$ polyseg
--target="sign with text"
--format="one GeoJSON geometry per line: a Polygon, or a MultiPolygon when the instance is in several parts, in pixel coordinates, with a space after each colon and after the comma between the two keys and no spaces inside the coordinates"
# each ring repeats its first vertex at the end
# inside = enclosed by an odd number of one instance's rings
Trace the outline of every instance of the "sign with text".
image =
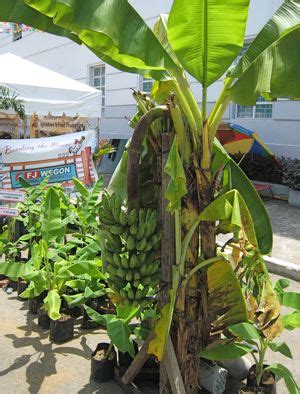
{"type": "Polygon", "coordinates": [[[25,200],[25,193],[20,191],[12,191],[8,190],[0,189],[0,201],[13,202],[24,202],[25,200]]]}
{"type": "Polygon", "coordinates": [[[19,210],[15,208],[1,207],[0,208],[0,216],[17,217],[19,214],[19,210]]]}
{"type": "Polygon", "coordinates": [[[76,177],[87,185],[91,185],[96,181],[98,177],[93,160],[92,155],[97,145],[97,135],[95,129],[82,132],[68,134],[57,137],[53,137],[36,139],[10,140],[0,140],[0,188],[5,189],[17,189],[22,187],[19,181],[20,177],[32,185],[37,185],[41,183],[44,178],[49,177],[49,183],[62,183],[64,187],[73,188],[72,178],[76,177]]]}
{"type": "Polygon", "coordinates": [[[53,136],[76,132],[77,131],[84,131],[86,127],[86,118],[82,118],[78,116],[74,117],[64,115],[62,116],[53,116],[50,114],[46,116],[42,116],[34,114],[31,118],[31,136],[36,138],[53,136]]]}
{"type": "Polygon", "coordinates": [[[51,167],[39,168],[23,171],[12,171],[10,174],[11,182],[13,189],[21,188],[22,186],[19,181],[20,176],[33,186],[41,183],[43,179],[49,177],[49,183],[61,183],[72,180],[73,177],[77,177],[77,174],[75,164],[67,164],[59,166],[51,167]]]}

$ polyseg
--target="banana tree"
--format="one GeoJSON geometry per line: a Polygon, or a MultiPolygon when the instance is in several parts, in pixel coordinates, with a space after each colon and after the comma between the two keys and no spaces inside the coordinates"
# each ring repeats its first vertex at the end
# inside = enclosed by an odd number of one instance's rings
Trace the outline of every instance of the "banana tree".
{"type": "MultiPolygon", "coordinates": [[[[176,258],[170,303],[163,312],[172,320],[172,310],[176,310],[173,320],[173,335],[177,356],[187,392],[197,392],[199,359],[198,354],[209,339],[210,323],[208,307],[209,287],[209,270],[220,264],[220,252],[217,248],[216,235],[221,232],[231,233],[235,242],[249,243],[261,254],[270,253],[272,246],[272,231],[265,208],[247,178],[216,142],[215,135],[224,113],[231,101],[245,105],[254,105],[259,95],[273,101],[281,97],[292,99],[300,98],[300,83],[298,68],[300,57],[299,44],[300,28],[300,0],[286,0],[253,41],[243,56],[238,59],[243,44],[250,0],[189,0],[174,0],[169,16],[161,16],[152,31],[127,0],[92,0],[85,2],[78,0],[2,0],[0,6],[1,20],[25,23],[45,31],[66,36],[88,47],[105,62],[123,71],[140,74],[156,80],[153,92],[154,105],[143,108],[144,114],[138,119],[131,143],[119,169],[123,172],[127,162],[128,203],[140,207],[141,197],[138,189],[134,188],[132,181],[139,184],[139,172],[142,161],[143,144],[150,129],[152,143],[154,134],[164,131],[161,120],[167,118],[166,126],[176,134],[166,168],[171,180],[166,195],[170,202],[169,207],[174,214],[176,226],[176,258]],[[207,108],[207,96],[210,86],[221,78],[224,87],[209,114],[207,108]],[[202,99],[200,108],[191,91],[186,73],[190,74],[202,85],[202,99]],[[244,215],[240,212],[247,212],[247,222],[243,221],[244,215]],[[235,194],[225,194],[231,190],[235,194]],[[214,214],[211,203],[216,208],[214,214]]],[[[166,334],[171,327],[167,323],[166,334]]]]}

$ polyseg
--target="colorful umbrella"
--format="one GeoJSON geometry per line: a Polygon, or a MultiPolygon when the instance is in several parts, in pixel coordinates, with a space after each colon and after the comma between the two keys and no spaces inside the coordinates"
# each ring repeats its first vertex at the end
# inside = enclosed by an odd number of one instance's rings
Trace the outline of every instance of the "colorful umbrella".
{"type": "Polygon", "coordinates": [[[256,132],[251,131],[241,126],[237,125],[233,123],[222,123],[219,127],[217,133],[217,137],[228,153],[233,155],[238,153],[245,154],[251,151],[254,155],[258,155],[266,157],[270,155],[274,156],[273,152],[265,145],[256,132]]]}

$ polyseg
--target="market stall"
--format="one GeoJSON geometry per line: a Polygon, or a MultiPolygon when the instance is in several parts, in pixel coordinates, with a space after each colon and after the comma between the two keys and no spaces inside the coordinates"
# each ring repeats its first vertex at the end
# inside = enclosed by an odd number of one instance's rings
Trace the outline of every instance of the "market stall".
{"type": "Polygon", "coordinates": [[[11,96],[15,96],[22,101],[26,116],[30,116],[30,122],[27,122],[31,133],[26,133],[26,125],[24,132],[24,137],[29,134],[32,139],[16,139],[16,127],[11,131],[7,129],[13,139],[8,140],[0,139],[0,187],[7,189],[13,189],[20,188],[19,178],[21,177],[33,185],[39,184],[45,177],[49,177],[50,183],[59,182],[68,187],[73,176],[77,177],[86,184],[92,184],[98,177],[93,163],[92,156],[99,144],[99,129],[86,128],[86,119],[99,119],[101,112],[101,91],[26,60],[10,53],[0,55],[0,85],[8,89],[11,96]]]}
{"type": "Polygon", "coordinates": [[[11,95],[15,94],[23,103],[26,115],[32,117],[30,124],[31,126],[31,137],[35,137],[35,133],[44,125],[52,121],[51,129],[57,123],[57,129],[59,133],[82,130],[82,118],[99,118],[101,114],[101,91],[53,71],[10,53],[0,55],[0,86],[4,86],[8,88],[11,95]],[[69,117],[68,122],[74,123],[74,128],[66,126],[66,117],[69,117]],[[57,117],[64,117],[60,123],[57,117]],[[53,116],[57,119],[46,119],[53,116]]]}

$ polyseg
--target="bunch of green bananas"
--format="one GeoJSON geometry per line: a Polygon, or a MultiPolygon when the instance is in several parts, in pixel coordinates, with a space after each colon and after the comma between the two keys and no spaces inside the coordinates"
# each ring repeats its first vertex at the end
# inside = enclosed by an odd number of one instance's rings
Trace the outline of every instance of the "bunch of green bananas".
{"type": "Polygon", "coordinates": [[[160,261],[157,257],[160,241],[160,234],[157,223],[157,211],[152,209],[129,210],[123,205],[121,197],[115,194],[109,195],[106,191],[102,198],[102,205],[100,209],[100,238],[104,271],[109,274],[108,284],[123,299],[125,304],[138,306],[145,301],[150,289],[156,287],[159,282],[159,277],[160,261]]]}

